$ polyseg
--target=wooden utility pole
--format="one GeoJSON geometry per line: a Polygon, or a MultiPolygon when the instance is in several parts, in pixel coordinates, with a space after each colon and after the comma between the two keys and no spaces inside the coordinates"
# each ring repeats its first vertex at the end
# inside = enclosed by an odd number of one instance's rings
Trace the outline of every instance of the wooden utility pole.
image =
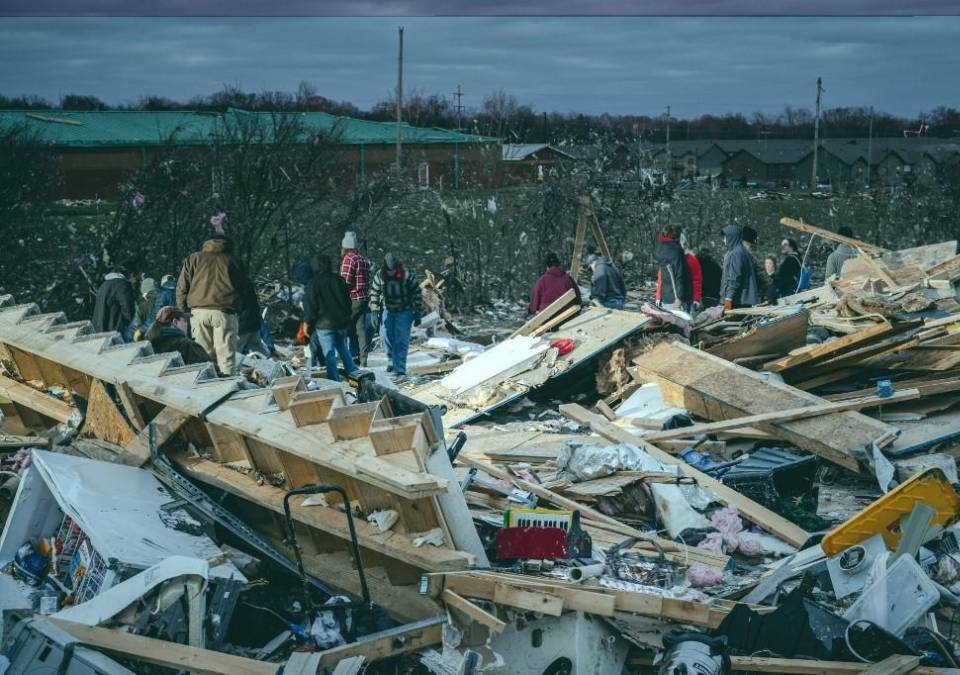
{"type": "Polygon", "coordinates": [[[867,161],[866,176],[866,188],[870,189],[872,165],[872,138],[873,116],[873,109],[871,105],[868,135],[867,161]]]}
{"type": "Polygon", "coordinates": [[[457,89],[454,93],[454,98],[455,96],[457,102],[455,107],[457,115],[457,130],[460,131],[462,130],[462,113],[463,109],[462,102],[462,98],[463,94],[461,85],[458,83],[457,89]]]}
{"type": "Polygon", "coordinates": [[[399,37],[398,46],[396,105],[396,166],[399,172],[401,165],[402,139],[402,112],[403,90],[403,34],[404,30],[402,26],[398,28],[399,37]]]}
{"type": "Polygon", "coordinates": [[[817,83],[816,106],[813,155],[811,185],[811,189],[815,191],[817,187],[818,167],[819,129],[821,107],[822,79],[818,76],[817,83]]]}

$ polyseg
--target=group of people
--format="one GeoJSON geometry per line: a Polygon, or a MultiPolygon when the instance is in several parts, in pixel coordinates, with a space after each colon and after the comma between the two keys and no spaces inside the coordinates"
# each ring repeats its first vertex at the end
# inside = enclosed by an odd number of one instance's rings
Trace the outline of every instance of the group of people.
{"type": "MultiPolygon", "coordinates": [[[[766,257],[762,273],[753,256],[758,234],[753,228],[731,224],[720,229],[725,251],[722,264],[718,264],[704,247],[694,252],[681,228],[667,225],[658,236],[654,253],[657,269],[655,298],[658,305],[665,308],[695,313],[704,308],[721,305],[726,309],[750,307],[764,301],[774,305],[779,298],[795,294],[809,287],[811,275],[801,256],[797,242],[791,238],[783,239],[780,249],[781,258],[766,257]]],[[[575,294],[575,303],[581,304],[581,291],[576,281],[566,271],[555,253],[548,253],[544,261],[545,270],[532,287],[528,309],[530,314],[538,313],[572,289],[575,294]]],[[[592,272],[591,301],[598,305],[614,309],[623,309],[626,292],[621,272],[610,261],[593,253],[584,260],[592,272]]],[[[856,249],[841,242],[827,259],[826,277],[840,277],[845,260],[857,255],[856,249]]],[[[849,227],[841,227],[837,234],[851,239],[853,234],[849,227]]]]}
{"type": "MultiPolygon", "coordinates": [[[[186,257],[177,279],[166,274],[158,287],[153,279],[120,267],[112,268],[97,291],[92,322],[98,332],[118,332],[125,341],[148,340],[155,352],[178,352],[186,364],[212,361],[222,376],[236,373],[236,354],[256,351],[268,356],[275,355],[273,339],[263,319],[253,282],[232,250],[229,238],[218,233],[204,242],[200,250],[186,257]]],[[[312,366],[325,365],[328,379],[339,380],[338,358],[348,376],[365,366],[375,336],[378,332],[388,357],[387,371],[405,376],[411,331],[421,320],[421,291],[415,275],[394,253],[387,253],[377,266],[359,253],[355,232],[347,232],[341,243],[341,253],[336,270],[331,256],[318,256],[311,262],[300,263],[293,271],[295,280],[304,285],[302,324],[297,341],[309,345],[312,366]]]]}
{"type": "Polygon", "coordinates": [[[412,328],[420,325],[422,307],[420,285],[414,273],[393,253],[386,253],[381,264],[376,265],[359,252],[355,232],[347,231],[341,243],[340,265],[335,272],[330,256],[319,256],[310,263],[300,263],[295,273],[299,282],[304,283],[303,320],[296,341],[310,344],[311,365],[325,364],[328,379],[338,380],[337,368],[338,356],[348,377],[367,364],[374,336],[379,336],[388,360],[387,370],[399,377],[407,374],[407,358],[412,328]]]}
{"type": "Polygon", "coordinates": [[[236,354],[256,351],[268,356],[275,352],[272,337],[263,319],[254,285],[232,250],[229,239],[218,233],[205,241],[200,250],[187,256],[176,279],[171,275],[163,275],[159,287],[152,277],[143,277],[137,272],[117,266],[110,271],[97,291],[92,322],[98,332],[118,332],[126,342],[145,340],[150,342],[154,352],[179,352],[185,364],[213,361],[221,374],[228,375],[236,372],[236,354]]]}

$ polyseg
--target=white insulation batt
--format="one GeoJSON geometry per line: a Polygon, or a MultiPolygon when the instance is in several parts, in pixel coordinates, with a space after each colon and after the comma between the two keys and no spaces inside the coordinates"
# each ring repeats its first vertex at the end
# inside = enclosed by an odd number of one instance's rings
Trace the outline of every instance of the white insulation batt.
{"type": "Polygon", "coordinates": [[[500,381],[528,370],[536,364],[549,347],[549,342],[540,338],[524,336],[516,336],[497,345],[461,365],[441,380],[441,384],[453,394],[459,395],[490,381],[500,381]]]}

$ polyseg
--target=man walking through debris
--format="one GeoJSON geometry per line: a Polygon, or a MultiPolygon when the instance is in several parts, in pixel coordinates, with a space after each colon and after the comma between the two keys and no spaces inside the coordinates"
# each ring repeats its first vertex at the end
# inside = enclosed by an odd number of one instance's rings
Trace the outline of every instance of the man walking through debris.
{"type": "Polygon", "coordinates": [[[575,294],[575,301],[578,305],[582,302],[579,288],[575,281],[563,268],[558,256],[550,251],[544,259],[545,271],[538,279],[532,288],[528,308],[529,314],[535,314],[541,311],[565,294],[568,290],[573,290],[575,294]]]}
{"type": "Polygon", "coordinates": [[[179,353],[185,365],[209,362],[210,360],[205,350],[196,342],[188,337],[188,315],[174,306],[164,306],[157,314],[154,321],[145,334],[145,339],[149,341],[155,354],[174,352],[179,353]]]}
{"type": "Polygon", "coordinates": [[[331,257],[323,255],[317,257],[313,266],[313,274],[304,294],[304,317],[307,333],[310,337],[312,365],[316,365],[322,356],[328,379],[335,381],[340,380],[337,364],[338,353],[345,371],[348,376],[359,370],[354,362],[349,349],[348,338],[348,329],[351,319],[351,303],[347,284],[342,277],[333,271],[331,257]]]}
{"type": "Polygon", "coordinates": [[[119,266],[115,266],[105,275],[104,282],[97,291],[92,321],[95,330],[99,333],[114,331],[120,333],[125,342],[132,341],[136,311],[135,292],[123,268],[119,266]]]}
{"type": "Polygon", "coordinates": [[[411,330],[411,326],[419,326],[421,313],[421,295],[419,285],[413,273],[406,269],[401,261],[392,253],[386,253],[382,267],[373,277],[370,296],[370,308],[373,315],[373,330],[379,330],[389,362],[387,370],[401,376],[406,374],[406,364],[411,330]]]}
{"type": "Polygon", "coordinates": [[[215,361],[221,374],[232,375],[235,371],[235,358],[238,342],[239,327],[237,314],[240,304],[240,294],[246,283],[246,275],[240,264],[232,254],[229,240],[223,235],[215,235],[203,243],[201,251],[189,255],[183,264],[177,286],[177,305],[183,311],[191,311],[193,337],[204,349],[211,360],[215,361]]]}
{"type": "Polygon", "coordinates": [[[732,223],[721,229],[726,247],[722,268],[721,295],[724,309],[754,306],[758,300],[757,282],[753,258],[743,244],[741,227],[732,223]]]}
{"type": "MultiPolygon", "coordinates": [[[[857,257],[858,253],[856,249],[848,244],[844,243],[840,243],[829,255],[826,262],[825,277],[829,279],[833,277],[841,278],[843,265],[847,260],[857,257]]],[[[844,226],[839,228],[838,235],[853,239],[853,232],[851,228],[844,226]]]]}
{"type": "Polygon", "coordinates": [[[626,295],[625,287],[621,273],[611,262],[596,254],[587,255],[586,262],[592,271],[591,299],[602,306],[612,309],[623,309],[626,295]]]}
{"type": "Polygon", "coordinates": [[[339,273],[346,283],[351,304],[351,312],[349,330],[350,346],[354,357],[359,359],[359,364],[366,367],[367,359],[374,333],[369,305],[370,301],[369,282],[370,262],[357,252],[357,240],[355,232],[347,231],[341,243],[342,256],[339,273]]]}
{"type": "Polygon", "coordinates": [[[680,309],[692,302],[692,284],[691,275],[687,265],[685,253],[679,242],[679,229],[674,226],[667,226],[662,232],[658,239],[655,250],[655,256],[658,266],[656,289],[656,301],[662,306],[669,309],[680,309]]]}

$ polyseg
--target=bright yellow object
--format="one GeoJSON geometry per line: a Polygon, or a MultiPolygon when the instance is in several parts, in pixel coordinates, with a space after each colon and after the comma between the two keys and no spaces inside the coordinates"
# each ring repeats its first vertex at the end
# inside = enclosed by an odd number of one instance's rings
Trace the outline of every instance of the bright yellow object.
{"type": "Polygon", "coordinates": [[[827,556],[833,556],[848,548],[857,544],[876,534],[881,534],[888,549],[895,550],[901,537],[900,520],[911,513],[916,502],[921,502],[933,508],[936,512],[931,523],[945,527],[955,520],[960,510],[960,498],[939,468],[931,468],[915,475],[867,507],[827,534],[821,542],[821,547],[827,556]]]}

